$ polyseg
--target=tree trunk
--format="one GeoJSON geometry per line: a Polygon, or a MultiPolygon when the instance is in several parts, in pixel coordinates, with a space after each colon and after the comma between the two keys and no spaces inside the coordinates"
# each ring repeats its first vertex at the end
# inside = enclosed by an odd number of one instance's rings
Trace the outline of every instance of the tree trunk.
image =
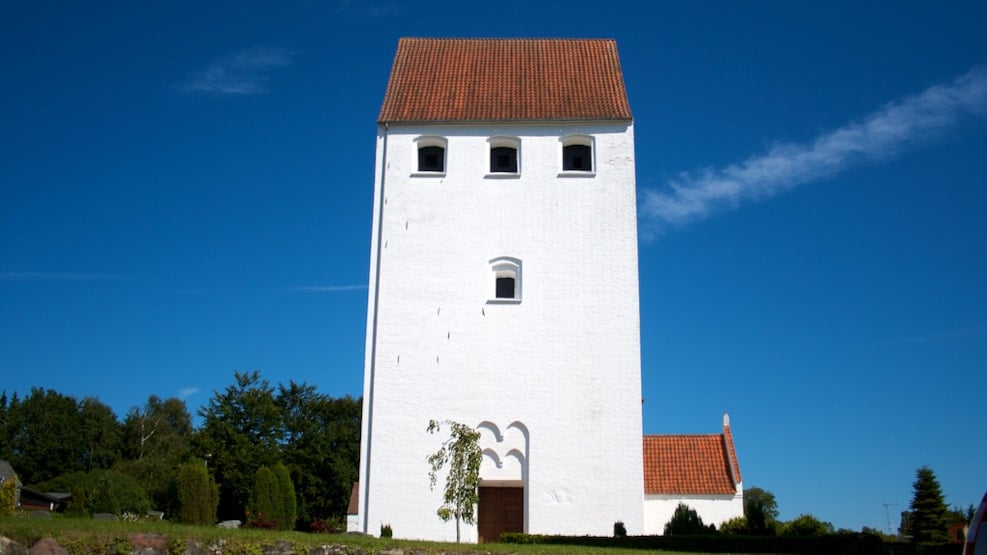
{"type": "Polygon", "coordinates": [[[457,507],[456,516],[456,544],[460,543],[460,526],[461,514],[457,507]]]}

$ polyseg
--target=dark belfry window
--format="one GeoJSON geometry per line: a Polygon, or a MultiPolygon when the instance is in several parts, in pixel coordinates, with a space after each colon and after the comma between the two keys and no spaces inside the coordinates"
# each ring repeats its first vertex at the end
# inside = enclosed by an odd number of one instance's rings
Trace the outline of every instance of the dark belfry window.
{"type": "Polygon", "coordinates": [[[563,171],[592,171],[591,154],[591,148],[586,145],[568,145],[563,148],[563,171]]]}
{"type": "Polygon", "coordinates": [[[515,298],[515,279],[512,277],[496,277],[496,298],[512,299],[515,298]]]}
{"type": "Polygon", "coordinates": [[[491,155],[490,168],[490,173],[498,172],[517,173],[517,149],[509,147],[495,147],[490,150],[491,155]]]}
{"type": "Polygon", "coordinates": [[[418,149],[418,171],[425,172],[440,172],[444,171],[444,148],[437,146],[425,146],[418,149]]]}

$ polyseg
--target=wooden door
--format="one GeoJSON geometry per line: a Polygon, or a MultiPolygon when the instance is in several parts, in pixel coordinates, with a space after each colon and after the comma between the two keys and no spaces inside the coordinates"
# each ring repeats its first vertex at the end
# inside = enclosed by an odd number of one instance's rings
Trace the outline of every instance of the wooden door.
{"type": "Polygon", "coordinates": [[[501,533],[508,532],[516,532],[520,533],[524,531],[524,488],[494,487],[479,487],[478,517],[478,539],[480,543],[489,542],[499,542],[501,533]]]}

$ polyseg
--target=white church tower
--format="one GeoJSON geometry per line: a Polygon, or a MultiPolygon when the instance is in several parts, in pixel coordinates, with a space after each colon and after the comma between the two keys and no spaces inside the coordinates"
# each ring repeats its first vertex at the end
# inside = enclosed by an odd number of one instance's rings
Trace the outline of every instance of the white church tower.
{"type": "Polygon", "coordinates": [[[463,541],[497,541],[501,532],[612,535],[615,521],[623,522],[629,534],[643,533],[642,423],[635,174],[633,126],[615,43],[608,40],[513,39],[400,39],[378,123],[360,475],[349,527],[377,536],[382,525],[390,525],[395,537],[454,541],[456,524],[439,520],[443,480],[430,491],[427,458],[448,435],[425,432],[430,419],[458,421],[480,430],[483,455],[477,525],[464,527],[463,541]]]}

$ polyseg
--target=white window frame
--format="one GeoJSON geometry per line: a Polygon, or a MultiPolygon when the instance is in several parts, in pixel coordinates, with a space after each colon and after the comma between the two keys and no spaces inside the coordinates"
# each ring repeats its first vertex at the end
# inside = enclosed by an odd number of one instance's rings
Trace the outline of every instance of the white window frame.
{"type": "Polygon", "coordinates": [[[507,136],[496,136],[488,139],[488,152],[487,163],[488,171],[485,177],[494,179],[515,178],[519,178],[522,170],[521,149],[521,142],[520,138],[507,136]],[[490,166],[490,156],[494,148],[501,148],[503,147],[515,149],[516,156],[517,170],[514,172],[494,172],[490,166]]]}
{"type": "Polygon", "coordinates": [[[573,134],[560,137],[561,148],[559,150],[559,166],[560,170],[559,177],[595,177],[597,169],[597,161],[595,140],[594,136],[582,134],[573,134]],[[567,146],[587,146],[590,150],[590,170],[565,170],[565,158],[564,151],[567,146]]]}
{"type": "Polygon", "coordinates": [[[448,160],[448,140],[444,137],[432,135],[423,135],[414,139],[415,149],[413,158],[415,170],[411,175],[414,177],[443,177],[446,175],[448,160]],[[442,171],[436,171],[420,170],[419,162],[420,150],[427,147],[439,147],[443,149],[442,171]]]}
{"type": "Polygon", "coordinates": [[[488,287],[489,295],[488,304],[519,304],[522,300],[522,264],[521,260],[516,258],[503,256],[489,260],[489,282],[488,287]],[[497,278],[514,278],[514,296],[511,298],[497,297],[497,278]]]}

